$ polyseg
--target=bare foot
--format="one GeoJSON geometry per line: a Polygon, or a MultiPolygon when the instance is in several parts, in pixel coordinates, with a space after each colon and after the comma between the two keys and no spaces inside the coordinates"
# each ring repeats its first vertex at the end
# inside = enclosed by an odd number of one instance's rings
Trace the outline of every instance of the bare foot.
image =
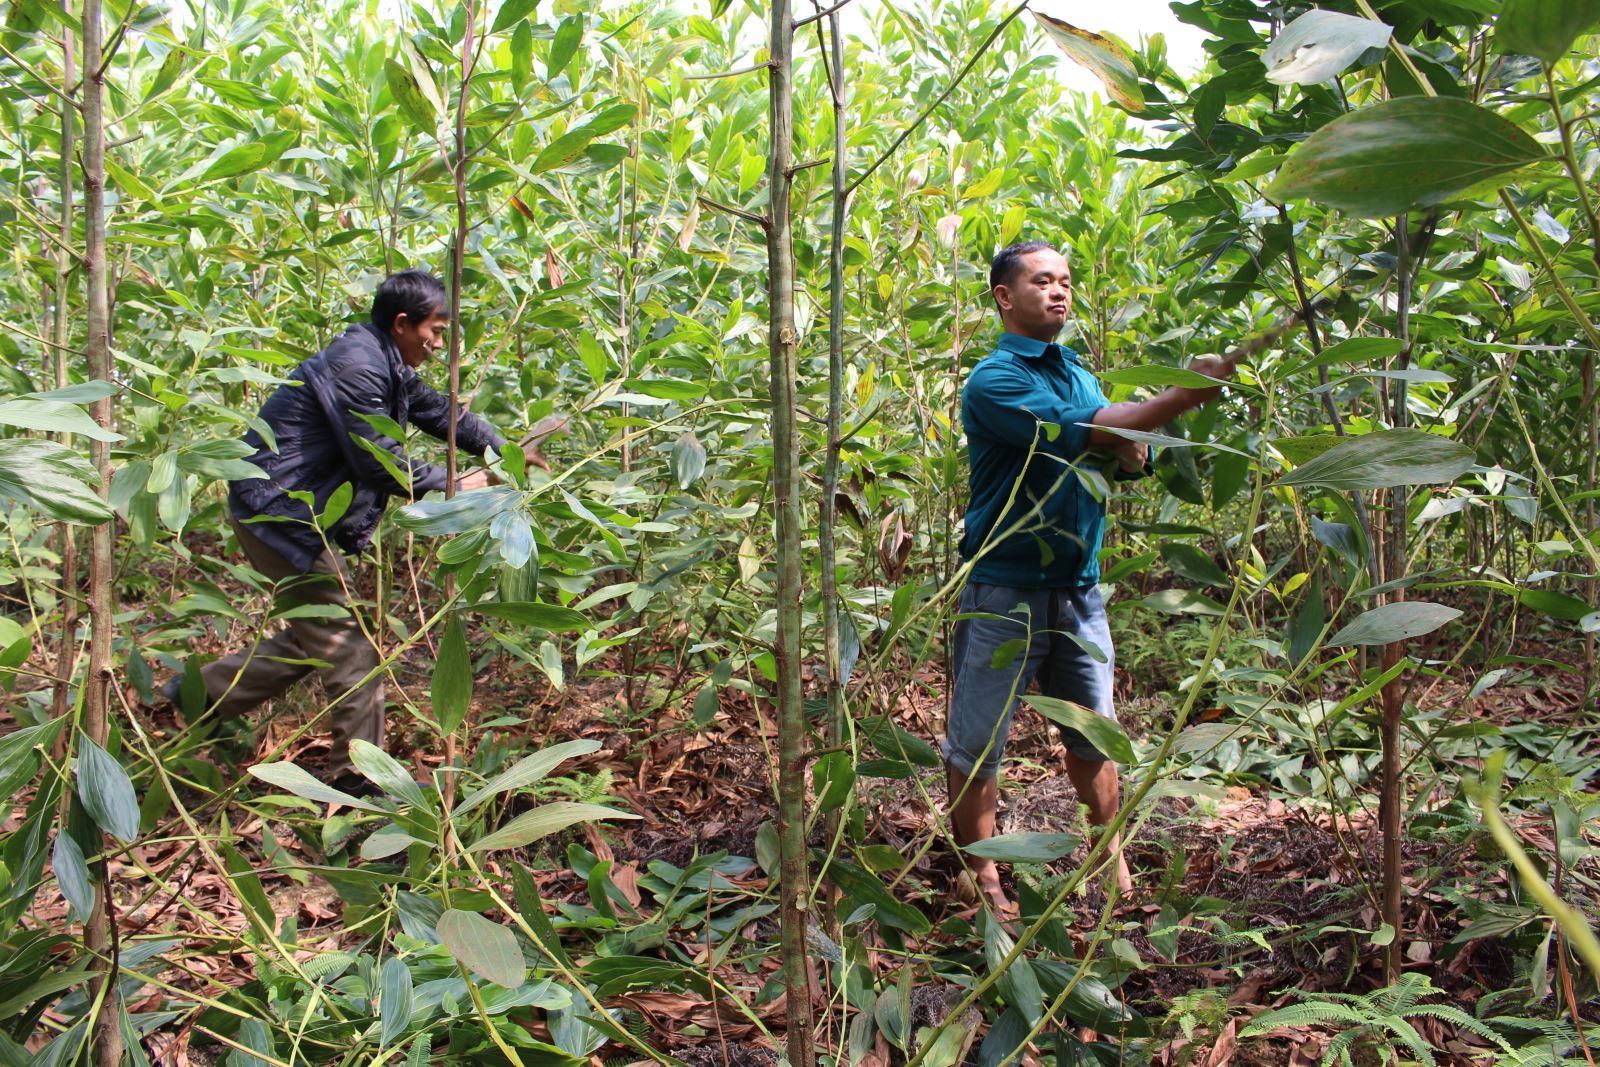
{"type": "Polygon", "coordinates": [[[1134,887],[1129,867],[1125,857],[1119,850],[1116,856],[1113,877],[1115,886],[1119,895],[1125,896],[1131,893],[1134,887]]]}
{"type": "Polygon", "coordinates": [[[1018,906],[1005,895],[997,865],[993,861],[976,858],[970,858],[972,876],[983,899],[999,919],[1007,921],[1017,918],[1019,913],[1018,906]]]}

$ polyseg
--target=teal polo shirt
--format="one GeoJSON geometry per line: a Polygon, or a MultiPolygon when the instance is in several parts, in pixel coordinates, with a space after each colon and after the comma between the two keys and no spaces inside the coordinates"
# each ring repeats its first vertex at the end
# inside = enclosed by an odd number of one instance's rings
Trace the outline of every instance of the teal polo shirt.
{"type": "Polygon", "coordinates": [[[969,451],[970,497],[960,551],[966,561],[979,557],[969,577],[972,582],[1028,588],[1071,588],[1095,584],[1100,576],[1098,556],[1104,531],[1105,507],[1067,464],[1079,462],[1088,445],[1088,424],[1099,409],[1109,404],[1095,376],[1086,369],[1073,349],[1003,332],[994,351],[968,374],[962,393],[962,418],[969,451]],[[1053,441],[1040,423],[1060,427],[1053,441]],[[1038,513],[1011,530],[1040,501],[1038,513]],[[1021,480],[1013,500],[1011,490],[1021,480]]]}

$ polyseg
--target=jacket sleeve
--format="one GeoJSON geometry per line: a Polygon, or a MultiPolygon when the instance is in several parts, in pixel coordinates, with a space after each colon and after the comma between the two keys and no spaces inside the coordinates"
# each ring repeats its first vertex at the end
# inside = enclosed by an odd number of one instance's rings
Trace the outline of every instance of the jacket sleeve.
{"type": "Polygon", "coordinates": [[[419,497],[432,490],[444,490],[447,473],[442,468],[408,457],[401,443],[382,433],[362,416],[390,417],[389,390],[394,387],[381,358],[364,358],[362,353],[351,358],[341,359],[329,367],[335,401],[350,446],[346,453],[361,482],[389,492],[397,492],[419,497]],[[409,475],[410,485],[398,483],[380,458],[372,452],[374,448],[387,453],[401,472],[409,475]]]}
{"type": "Polygon", "coordinates": [[[963,402],[970,429],[1011,446],[1024,450],[1034,444],[1037,432],[1037,450],[1073,461],[1087,449],[1089,430],[1085,425],[1106,402],[1103,396],[1081,406],[1073,406],[1048,389],[1039,387],[1026,375],[1007,363],[985,361],[970,374],[964,392],[963,402]],[[1053,441],[1047,432],[1037,431],[1040,423],[1054,424],[1061,429],[1053,441]]]}
{"type": "MultiPolygon", "coordinates": [[[[412,374],[407,376],[401,386],[409,391],[410,416],[413,422],[423,431],[440,440],[448,438],[449,397],[428,386],[419,376],[412,374]]],[[[498,452],[504,449],[505,441],[486,420],[467,410],[464,406],[460,408],[457,424],[457,444],[462,451],[482,456],[491,446],[498,452]]]]}

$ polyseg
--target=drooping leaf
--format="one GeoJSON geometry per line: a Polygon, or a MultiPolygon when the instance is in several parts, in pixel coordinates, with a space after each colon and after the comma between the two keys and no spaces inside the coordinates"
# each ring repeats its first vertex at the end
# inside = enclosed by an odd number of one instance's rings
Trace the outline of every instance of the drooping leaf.
{"type": "Polygon", "coordinates": [[[465,798],[454,810],[453,816],[457,818],[500,793],[528,787],[543,779],[548,773],[565,760],[597,751],[601,743],[592,739],[577,739],[556,744],[525,757],[487,782],[483,787],[465,798]]]}
{"type": "Polygon", "coordinates": [[[1402,601],[1373,608],[1363,613],[1332,636],[1328,643],[1335,646],[1360,645],[1382,645],[1431,633],[1463,614],[1459,609],[1423,601],[1402,601]]]}
{"type": "Polygon", "coordinates": [[[1586,602],[1576,597],[1555,590],[1539,589],[1522,589],[1517,596],[1523,605],[1550,616],[1569,621],[1580,621],[1593,610],[1586,602]]]}
{"type": "Polygon", "coordinates": [[[1001,974],[996,986],[1008,1007],[1018,1010],[1031,1027],[1037,1024],[1044,1010],[1043,993],[1030,959],[1025,955],[1019,955],[1002,971],[1002,962],[1015,946],[1015,941],[987,907],[979,915],[978,928],[984,944],[984,957],[989,970],[1001,974]]]}
{"type": "Polygon", "coordinates": [[[504,0],[491,27],[491,33],[500,33],[517,25],[534,13],[539,0],[504,0]]]}
{"type": "Polygon", "coordinates": [[[574,825],[599,819],[639,819],[640,815],[595,804],[559,801],[546,804],[521,814],[499,829],[471,844],[470,851],[478,851],[519,847],[574,825]]]}
{"type": "Polygon", "coordinates": [[[469,707],[473,688],[472,662],[459,612],[452,614],[440,643],[431,683],[431,697],[434,716],[444,734],[453,733],[463,720],[469,707]]]}
{"type": "Polygon", "coordinates": [[[87,812],[99,827],[125,843],[135,840],[138,833],[139,807],[132,783],[121,764],[80,730],[78,742],[77,793],[87,812]]]}
{"type": "Polygon", "coordinates": [[[123,435],[101,428],[83,408],[68,402],[31,399],[16,399],[0,403],[0,424],[39,431],[78,434],[94,440],[113,442],[123,441],[123,435]]]}
{"type": "Polygon", "coordinates": [[[1131,112],[1144,111],[1144,100],[1139,85],[1137,72],[1126,47],[1112,38],[1080,29],[1068,23],[1034,10],[1033,15],[1051,39],[1069,58],[1091,71],[1103,82],[1111,101],[1131,112]]]}
{"type": "Polygon", "coordinates": [[[413,980],[409,969],[400,957],[390,956],[385,962],[380,973],[380,992],[379,1003],[382,1046],[389,1046],[404,1032],[411,1020],[413,1007],[413,980]]]}
{"type": "Polygon", "coordinates": [[[1262,56],[1269,81],[1279,84],[1316,84],[1333,78],[1369,49],[1386,47],[1392,32],[1391,27],[1374,20],[1322,9],[1312,9],[1301,15],[1282,29],[1262,56]]]}
{"type": "Polygon", "coordinates": [[[367,811],[382,811],[380,807],[323,783],[298,765],[287,761],[254,764],[247,770],[251,775],[267,783],[286,790],[295,795],[320,803],[330,803],[367,811]]]}
{"type": "MultiPolygon", "coordinates": [[[[459,493],[450,499],[433,499],[414,502],[394,511],[395,522],[403,528],[428,536],[446,536],[488,527],[496,515],[519,506],[523,494],[517,489],[507,486],[495,486],[459,493]]],[[[389,454],[385,450],[379,449],[385,455],[389,454]]]]}
{"type": "Polygon", "coordinates": [[[1161,546],[1160,552],[1163,559],[1174,572],[1187,579],[1211,586],[1221,587],[1229,584],[1227,577],[1211,556],[1192,545],[1181,542],[1167,542],[1161,546]]]}
{"type": "Polygon", "coordinates": [[[350,760],[356,771],[387,794],[422,809],[431,808],[425,792],[409,771],[395,759],[370,742],[357,738],[349,743],[350,760]]]}
{"type": "Polygon", "coordinates": [[[98,480],[92,467],[77,453],[57,442],[36,438],[9,438],[0,441],[0,497],[34,509],[53,519],[83,525],[96,525],[112,519],[114,512],[89,486],[98,480]]]}
{"type": "Polygon", "coordinates": [[[1070,853],[1081,842],[1077,836],[1066,833],[1016,832],[999,835],[964,846],[963,850],[973,855],[999,862],[1023,863],[1028,862],[1041,863],[1052,862],[1070,853]]]}
{"type": "Polygon", "coordinates": [[[706,450],[692,430],[680,436],[673,446],[670,456],[671,467],[681,489],[687,490],[698,480],[705,470],[707,455],[706,450]]]}
{"type": "Polygon", "coordinates": [[[540,602],[487,602],[474,605],[473,610],[481,614],[502,619],[520,626],[554,633],[581,631],[590,628],[591,624],[586,616],[574,609],[540,602]]]}
{"type": "Polygon", "coordinates": [[[267,149],[265,144],[260,141],[246,141],[222,154],[213,161],[201,175],[200,181],[211,181],[238,177],[259,169],[265,158],[267,149]]]}
{"type": "Polygon", "coordinates": [[[416,130],[423,133],[433,134],[437,129],[439,115],[432,108],[427,98],[421,90],[416,78],[408,68],[392,59],[386,59],[384,63],[385,78],[389,89],[401,113],[416,130]]]}
{"type": "Polygon", "coordinates": [[[1262,191],[1275,201],[1309,199],[1360,217],[1384,217],[1427,208],[1472,190],[1488,189],[1508,179],[1512,172],[1547,157],[1536,141],[1516,124],[1470,101],[1451,97],[1411,96],[1387,101],[1348,113],[1321,127],[1288,156],[1273,182],[1262,191]]]}
{"type": "Polygon", "coordinates": [[[515,937],[509,929],[476,913],[457,909],[448,909],[435,924],[441,941],[450,954],[469,971],[481,978],[507,989],[517,989],[522,985],[526,974],[526,965],[515,937]]]}
{"type": "Polygon", "coordinates": [[[1506,0],[1495,22],[1495,43],[1501,51],[1533,55],[1548,64],[1554,64],[1570,51],[1577,37],[1600,23],[1600,5],[1591,0],[1506,0]]]}
{"type": "Polygon", "coordinates": [[[1278,484],[1286,486],[1312,486],[1342,490],[1371,490],[1406,485],[1447,484],[1466,472],[1476,462],[1473,450],[1458,442],[1416,429],[1405,428],[1380,431],[1344,440],[1284,476],[1278,484]]]}
{"type": "Polygon", "coordinates": [[[1022,699],[1048,719],[1079,732],[1104,755],[1123,764],[1136,763],[1136,755],[1126,734],[1115,720],[1097,714],[1092,710],[1072,702],[1039,695],[1027,695],[1022,699]]]}
{"type": "Polygon", "coordinates": [[[72,920],[79,922],[85,921],[89,916],[94,904],[94,889],[92,879],[81,848],[69,833],[63,830],[57,834],[52,853],[52,865],[62,896],[68,903],[72,920]]]}

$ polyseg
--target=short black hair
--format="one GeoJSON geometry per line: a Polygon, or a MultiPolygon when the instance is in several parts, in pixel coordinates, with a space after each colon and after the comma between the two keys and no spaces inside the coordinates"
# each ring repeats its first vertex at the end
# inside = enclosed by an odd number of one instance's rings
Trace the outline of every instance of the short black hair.
{"type": "Polygon", "coordinates": [[[379,287],[374,297],[371,312],[371,322],[386,332],[390,330],[396,317],[403,312],[413,324],[418,324],[446,307],[446,291],[442,281],[422,269],[407,269],[389,276],[379,287]]]}
{"type": "Polygon", "coordinates": [[[1030,254],[1042,251],[1050,251],[1059,253],[1059,249],[1050,242],[1038,240],[1015,243],[1001,249],[992,259],[989,275],[990,292],[999,286],[1011,284],[1020,270],[1022,258],[1030,254]]]}

